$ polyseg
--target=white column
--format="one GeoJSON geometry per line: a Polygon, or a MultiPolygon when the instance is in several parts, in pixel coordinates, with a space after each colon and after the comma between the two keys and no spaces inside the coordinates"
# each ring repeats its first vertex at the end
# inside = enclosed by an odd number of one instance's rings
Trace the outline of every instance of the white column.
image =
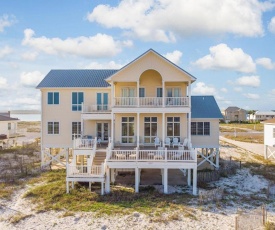
{"type": "Polygon", "coordinates": [[[165,81],[162,81],[162,107],[165,107],[165,81]]]}
{"type": "Polygon", "coordinates": [[[84,120],[85,119],[81,118],[81,138],[84,134],[84,120]]]}
{"type": "Polygon", "coordinates": [[[101,182],[101,195],[104,195],[104,182],[101,182]]]}
{"type": "Polygon", "coordinates": [[[162,145],[164,148],[165,134],[165,113],[162,113],[162,145]]]}
{"type": "Polygon", "coordinates": [[[114,105],[114,84],[112,81],[111,86],[111,93],[110,97],[111,101],[111,107],[115,106],[114,105]]]}
{"type": "Polygon", "coordinates": [[[140,105],[139,94],[139,86],[140,88],[139,83],[139,79],[137,82],[137,107],[141,106],[140,105]]]}
{"type": "Polygon", "coordinates": [[[135,192],[138,193],[139,191],[139,168],[135,168],[135,192]]]}
{"type": "Polygon", "coordinates": [[[191,144],[191,112],[189,112],[188,115],[188,140],[191,144]]]}
{"type": "Polygon", "coordinates": [[[161,173],[162,181],[162,185],[164,185],[164,171],[165,170],[161,169],[161,173]]]}
{"type": "Polygon", "coordinates": [[[114,139],[115,141],[114,134],[114,124],[115,126],[114,119],[114,114],[115,113],[111,112],[111,147],[114,148],[114,139]]]}
{"type": "Polygon", "coordinates": [[[139,147],[140,139],[140,113],[137,113],[137,147],[139,147]]]}
{"type": "Polygon", "coordinates": [[[219,148],[217,148],[216,151],[216,168],[219,168],[219,157],[220,153],[219,155],[220,151],[219,153],[219,148]]]}
{"type": "Polygon", "coordinates": [[[267,159],[267,145],[264,144],[264,158],[267,159]]]}
{"type": "Polygon", "coordinates": [[[70,182],[66,181],[66,193],[69,193],[69,183],[70,182]]]}
{"type": "Polygon", "coordinates": [[[164,168],[164,172],[163,176],[164,180],[163,178],[164,182],[164,193],[167,194],[168,192],[168,169],[166,168],[164,168]]]}
{"type": "Polygon", "coordinates": [[[187,183],[189,187],[191,184],[191,169],[188,169],[187,172],[187,183]]]}
{"type": "Polygon", "coordinates": [[[197,195],[197,168],[193,168],[193,195],[197,195]]]}
{"type": "Polygon", "coordinates": [[[110,193],[110,170],[107,166],[106,173],[105,188],[105,192],[108,193],[110,193]]]}
{"type": "Polygon", "coordinates": [[[91,182],[89,182],[89,190],[91,190],[91,182]]]}
{"type": "Polygon", "coordinates": [[[191,107],[191,83],[189,80],[188,87],[188,91],[189,103],[189,107],[191,107]]]}

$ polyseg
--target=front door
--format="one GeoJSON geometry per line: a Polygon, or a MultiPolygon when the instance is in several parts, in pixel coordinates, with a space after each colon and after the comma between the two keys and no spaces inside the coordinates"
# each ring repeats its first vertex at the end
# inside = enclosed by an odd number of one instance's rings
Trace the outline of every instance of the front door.
{"type": "Polygon", "coordinates": [[[105,123],[97,123],[97,139],[101,139],[103,141],[108,141],[109,135],[109,123],[105,122],[107,123],[103,122],[105,123]]]}
{"type": "Polygon", "coordinates": [[[108,93],[97,93],[97,110],[108,110],[108,93]]]}

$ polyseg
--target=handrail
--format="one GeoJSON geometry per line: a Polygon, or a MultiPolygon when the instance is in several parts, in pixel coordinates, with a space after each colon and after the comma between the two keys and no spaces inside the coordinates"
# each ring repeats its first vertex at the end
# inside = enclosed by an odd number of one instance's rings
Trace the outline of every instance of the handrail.
{"type": "Polygon", "coordinates": [[[82,113],[89,113],[104,112],[110,112],[111,110],[111,105],[109,104],[100,104],[90,105],[86,105],[82,104],[82,113]]]}

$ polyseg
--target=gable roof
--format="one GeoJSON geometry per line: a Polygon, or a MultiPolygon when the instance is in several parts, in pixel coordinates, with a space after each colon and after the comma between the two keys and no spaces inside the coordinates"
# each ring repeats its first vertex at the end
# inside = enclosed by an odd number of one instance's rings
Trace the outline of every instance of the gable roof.
{"type": "Polygon", "coordinates": [[[6,116],[0,115],[0,121],[6,121],[19,120],[18,118],[13,118],[6,116]]]}
{"type": "Polygon", "coordinates": [[[214,97],[215,96],[191,96],[191,118],[212,118],[223,119],[223,117],[219,108],[214,97]]]}
{"type": "Polygon", "coordinates": [[[81,70],[51,70],[39,84],[37,88],[53,88],[76,87],[107,87],[111,86],[104,80],[107,78],[116,72],[117,72],[117,70],[109,69],[110,70],[105,69],[95,70],[83,69],[81,70]]]}
{"type": "MultiPolygon", "coordinates": [[[[163,59],[167,62],[169,63],[178,69],[183,72],[187,75],[192,79],[192,83],[193,82],[197,79],[192,75],[175,64],[157,52],[151,48],[151,49],[148,50],[142,54],[126,65],[119,70],[117,71],[119,72],[123,70],[134,63],[135,62],[140,59],[147,54],[151,52],[155,54],[163,59]]],[[[110,81],[112,77],[111,75],[106,81],[110,81]]]]}

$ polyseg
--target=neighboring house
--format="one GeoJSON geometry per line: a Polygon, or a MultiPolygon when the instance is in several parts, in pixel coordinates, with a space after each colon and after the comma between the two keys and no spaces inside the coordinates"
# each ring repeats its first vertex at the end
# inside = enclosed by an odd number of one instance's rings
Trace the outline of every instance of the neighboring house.
{"type": "Polygon", "coordinates": [[[10,117],[10,113],[9,112],[7,113],[0,113],[3,115],[0,115],[0,135],[6,135],[7,137],[8,138],[16,133],[17,129],[17,124],[19,120],[18,118],[14,118],[10,117]]]}
{"type": "Polygon", "coordinates": [[[66,155],[67,161],[67,191],[69,191],[69,183],[75,181],[102,182],[102,193],[110,191],[110,181],[114,183],[117,172],[121,170],[133,170],[135,174],[135,191],[138,193],[142,169],[159,169],[161,174],[165,193],[168,193],[168,169],[178,169],[187,174],[187,183],[191,186],[191,172],[193,176],[193,194],[197,194],[197,167],[205,163],[217,168],[219,167],[219,119],[223,118],[213,96],[191,96],[191,84],[197,79],[153,50],[152,48],[119,70],[51,70],[37,87],[41,90],[42,100],[42,157],[42,167],[55,161],[64,164],[59,158],[66,155]],[[105,143],[107,149],[97,148],[105,143]],[[68,158],[71,152],[73,156],[72,161],[68,158]],[[63,150],[54,151],[55,147],[63,150]],[[197,161],[197,155],[201,159],[197,161]]]}
{"type": "Polygon", "coordinates": [[[257,122],[258,121],[264,121],[266,120],[275,118],[275,112],[273,111],[257,111],[255,114],[257,122]]]}
{"type": "Polygon", "coordinates": [[[265,159],[271,158],[271,157],[275,158],[275,118],[267,120],[266,120],[263,122],[262,122],[264,125],[264,153],[265,159]]]}
{"type": "Polygon", "coordinates": [[[232,107],[228,107],[225,111],[225,115],[224,113],[225,119],[226,122],[239,121],[246,121],[247,117],[247,111],[238,107],[234,107],[236,106],[232,107]]]}

